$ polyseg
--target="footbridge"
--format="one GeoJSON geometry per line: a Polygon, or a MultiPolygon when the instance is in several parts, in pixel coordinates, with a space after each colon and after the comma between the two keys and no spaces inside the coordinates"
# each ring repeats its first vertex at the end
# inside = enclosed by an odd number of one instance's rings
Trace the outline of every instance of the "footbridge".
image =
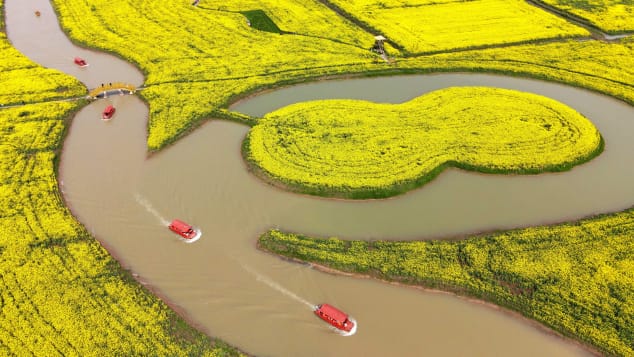
{"type": "Polygon", "coordinates": [[[134,85],[129,84],[120,82],[116,82],[112,83],[102,84],[98,87],[93,89],[89,92],[89,98],[94,99],[106,98],[113,95],[130,95],[135,93],[137,89],[134,85]]]}

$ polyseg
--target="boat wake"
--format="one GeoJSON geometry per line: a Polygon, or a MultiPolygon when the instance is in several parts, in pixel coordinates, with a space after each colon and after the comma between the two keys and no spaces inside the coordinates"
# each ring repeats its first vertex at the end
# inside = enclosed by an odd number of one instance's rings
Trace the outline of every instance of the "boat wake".
{"type": "MultiPolygon", "coordinates": [[[[158,219],[162,225],[167,226],[171,223],[169,221],[160,215],[158,211],[152,206],[150,202],[137,193],[135,193],[135,200],[141,205],[150,213],[158,219]]],[[[198,234],[196,239],[200,238],[200,234],[198,234]]]]}
{"type": "MultiPolygon", "coordinates": [[[[313,304],[287,289],[283,287],[263,274],[261,274],[249,266],[239,261],[234,257],[230,257],[235,260],[236,260],[241,267],[249,273],[256,277],[256,280],[265,284],[272,288],[297,301],[305,305],[309,308],[314,312],[319,308],[319,305],[313,304]]],[[[354,324],[351,330],[347,332],[336,328],[336,327],[330,325],[330,329],[342,336],[351,336],[356,333],[358,324],[356,320],[350,317],[347,318],[354,324]]]]}
{"type": "Polygon", "coordinates": [[[244,269],[251,274],[255,276],[257,281],[265,284],[274,289],[295,300],[307,306],[312,310],[314,310],[315,304],[312,304],[306,300],[300,297],[294,293],[283,287],[269,278],[255,271],[250,267],[243,263],[239,262],[243,269],[244,269]]]}

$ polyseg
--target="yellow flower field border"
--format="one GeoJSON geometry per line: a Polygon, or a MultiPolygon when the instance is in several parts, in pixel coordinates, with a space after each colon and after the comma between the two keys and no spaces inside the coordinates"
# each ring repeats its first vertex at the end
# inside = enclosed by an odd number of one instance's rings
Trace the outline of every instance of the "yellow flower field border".
{"type": "Polygon", "coordinates": [[[587,37],[591,34],[585,29],[521,0],[484,0],[460,1],[412,0],[408,1],[396,0],[324,0],[343,15],[374,30],[378,34],[385,36],[395,47],[404,50],[403,55],[407,56],[485,47],[548,41],[575,38],[587,37]]]}
{"type": "Polygon", "coordinates": [[[598,155],[604,149],[600,134],[594,125],[579,113],[559,102],[539,95],[512,90],[482,87],[453,87],[432,92],[401,104],[381,104],[355,100],[330,100],[299,103],[269,113],[250,130],[243,145],[243,154],[256,173],[265,173],[268,180],[277,180],[278,184],[303,193],[350,198],[382,198],[405,192],[428,182],[447,166],[488,173],[519,174],[532,174],[567,170],[598,155]]]}
{"type": "MultiPolygon", "coordinates": [[[[159,298],[140,284],[111,257],[108,253],[74,218],[61,198],[56,178],[56,167],[64,135],[72,115],[87,103],[74,97],[85,93],[85,87],[75,79],[55,70],[45,69],[30,61],[10,45],[4,32],[4,15],[0,20],[0,65],[3,74],[0,78],[0,97],[9,104],[0,109],[0,355],[42,355],[47,356],[70,355],[156,355],[187,356],[241,355],[238,351],[221,341],[210,338],[191,327],[159,298]]],[[[4,3],[0,0],[0,13],[4,14],[4,3]]]]}
{"type": "Polygon", "coordinates": [[[621,0],[595,0],[591,1],[579,0],[528,0],[540,6],[544,6],[558,12],[562,16],[571,18],[573,21],[577,21],[611,34],[618,34],[634,32],[634,3],[621,0]]]}
{"type": "Polygon", "coordinates": [[[634,242],[634,209],[615,214],[599,216],[573,223],[552,226],[528,228],[474,236],[456,241],[348,241],[335,238],[318,238],[274,230],[266,232],[258,240],[259,248],[286,258],[312,263],[314,267],[332,272],[340,271],[391,282],[451,292],[484,300],[518,312],[547,326],[564,335],[581,341],[609,355],[630,356],[634,354],[634,242]]]}

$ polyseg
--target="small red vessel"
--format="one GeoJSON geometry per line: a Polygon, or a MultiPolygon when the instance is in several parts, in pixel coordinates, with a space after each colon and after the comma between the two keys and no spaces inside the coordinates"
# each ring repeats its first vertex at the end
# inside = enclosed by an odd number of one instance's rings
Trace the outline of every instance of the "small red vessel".
{"type": "Polygon", "coordinates": [[[193,228],[192,226],[178,219],[174,219],[167,228],[178,234],[188,242],[192,242],[198,240],[201,235],[201,231],[193,228]]]}
{"type": "Polygon", "coordinates": [[[346,335],[351,335],[355,333],[357,326],[356,322],[352,319],[345,313],[329,304],[323,304],[315,306],[314,313],[319,317],[334,327],[341,331],[346,333],[346,335]]]}
{"type": "Polygon", "coordinates": [[[105,120],[110,120],[114,114],[116,110],[112,105],[108,105],[104,110],[102,113],[102,119],[105,120]]]}
{"type": "Polygon", "coordinates": [[[75,57],[73,62],[81,67],[87,67],[88,65],[88,63],[83,59],[79,57],[75,57]]]}

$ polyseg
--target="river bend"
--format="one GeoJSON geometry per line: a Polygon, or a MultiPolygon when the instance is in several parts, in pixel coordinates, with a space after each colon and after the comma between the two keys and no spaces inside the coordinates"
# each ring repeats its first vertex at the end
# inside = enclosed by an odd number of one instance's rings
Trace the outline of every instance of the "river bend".
{"type": "MultiPolygon", "coordinates": [[[[291,102],[322,98],[355,98],[398,103],[431,90],[456,85],[485,85],[529,91],[551,97],[574,108],[596,123],[606,142],[605,152],[594,160],[565,173],[519,176],[486,175],[449,169],[425,187],[395,198],[360,202],[324,199],[288,193],[267,185],[249,174],[239,152],[248,127],[233,123],[212,120],[182,140],[148,159],[146,153],[147,106],[135,96],[115,97],[94,102],[77,113],[65,141],[60,166],[60,187],[73,213],[120,262],[184,313],[186,317],[205,332],[256,355],[329,356],[351,355],[382,356],[458,355],[577,356],[589,353],[570,340],[559,338],[536,324],[494,307],[447,294],[393,286],[375,281],[322,274],[304,265],[292,264],[257,250],[254,245],[259,234],[273,227],[310,234],[365,239],[406,239],[451,238],[475,232],[557,222],[625,208],[632,206],[634,170],[634,146],[627,134],[634,131],[634,108],[616,100],[579,89],[540,81],[475,74],[443,74],[324,82],[284,89],[240,102],[231,109],[259,115],[291,102]],[[310,304],[328,302],[352,314],[359,322],[358,334],[345,339],[333,333],[310,312],[310,304]],[[197,242],[185,245],[166,229],[165,222],[178,217],[201,227],[204,236],[197,242]],[[109,102],[117,107],[116,117],[107,124],[98,119],[102,110],[109,102]]],[[[139,85],[144,81],[140,71],[116,57],[72,46],[61,31],[47,0],[5,0],[7,33],[15,47],[45,67],[57,68],[82,80],[90,88],[105,82],[121,81],[139,85]],[[92,66],[80,70],[71,63],[74,55],[86,57],[92,66]],[[43,13],[39,19],[32,16],[35,8],[43,13]]]]}

